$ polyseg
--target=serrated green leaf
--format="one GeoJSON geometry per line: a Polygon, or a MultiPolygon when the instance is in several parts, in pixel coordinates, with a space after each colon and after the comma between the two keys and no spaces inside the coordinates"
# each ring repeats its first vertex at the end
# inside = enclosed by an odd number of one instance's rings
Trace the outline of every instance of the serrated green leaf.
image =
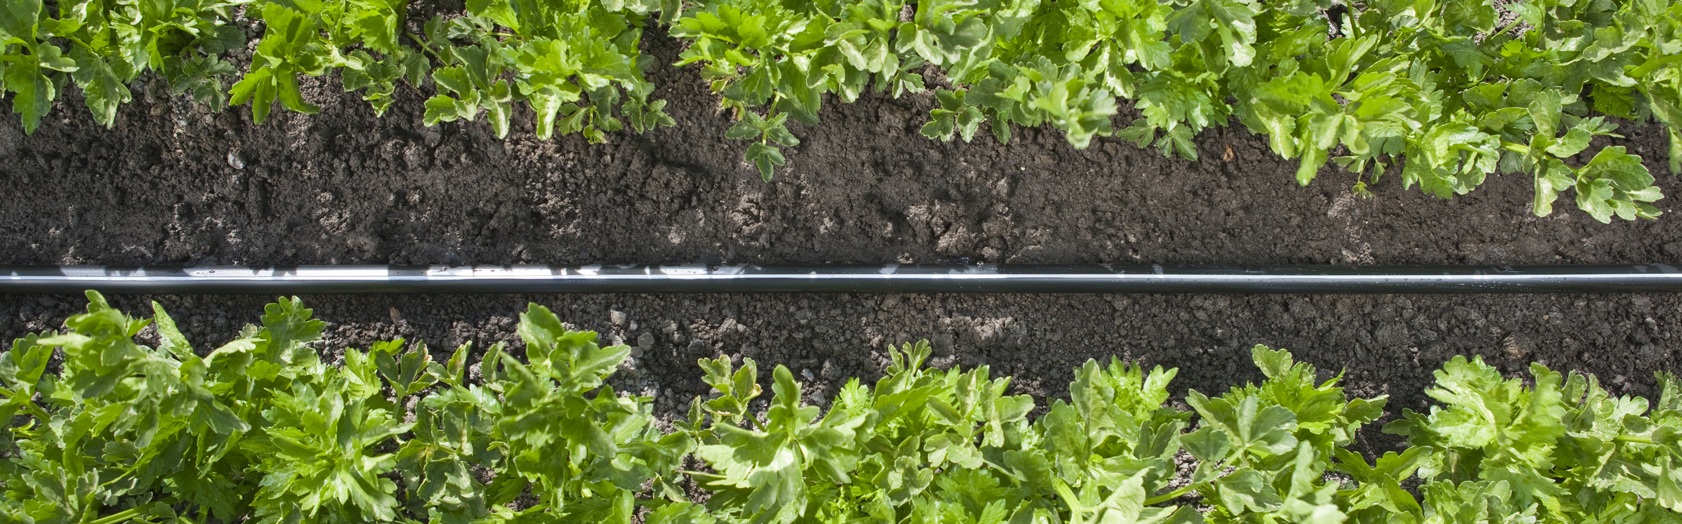
{"type": "Polygon", "coordinates": [[[776,147],[765,143],[754,143],[749,145],[745,155],[748,161],[753,162],[766,182],[772,178],[774,166],[785,165],[787,161],[776,147]]]}
{"type": "Polygon", "coordinates": [[[154,314],[154,321],[160,340],[160,348],[176,356],[176,358],[185,360],[189,356],[194,354],[194,350],[185,336],[181,333],[173,319],[166,312],[158,302],[154,301],[152,305],[154,314]]]}
{"type": "Polygon", "coordinates": [[[1275,511],[1281,507],[1282,500],[1274,489],[1268,485],[1257,471],[1247,468],[1239,468],[1213,482],[1222,505],[1229,513],[1240,514],[1249,512],[1264,513],[1275,511]]]}
{"type": "Polygon", "coordinates": [[[24,129],[27,134],[32,133],[39,125],[41,120],[50,109],[57,93],[53,83],[36,64],[24,62],[9,65],[5,70],[5,87],[13,93],[13,111],[21,116],[24,129]]]}
{"type": "Polygon", "coordinates": [[[34,29],[40,16],[43,5],[42,0],[17,0],[6,2],[4,9],[0,9],[0,41],[11,38],[29,41],[34,41],[34,29]]]}

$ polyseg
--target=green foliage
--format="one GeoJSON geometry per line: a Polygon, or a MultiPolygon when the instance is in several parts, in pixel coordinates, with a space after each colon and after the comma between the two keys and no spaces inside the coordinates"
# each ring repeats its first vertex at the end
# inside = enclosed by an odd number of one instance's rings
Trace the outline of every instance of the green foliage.
{"type": "Polygon", "coordinates": [[[1674,376],[1660,371],[1657,376],[1662,392],[1657,407],[1642,398],[1609,396],[1593,376],[1571,373],[1565,377],[1539,364],[1531,364],[1532,382],[1504,378],[1479,358],[1456,357],[1436,373],[1437,386],[1426,392],[1443,404],[1424,414],[1408,411],[1384,430],[1407,436],[1409,445],[1437,451],[1416,461],[1427,510],[1427,518],[1461,521],[1528,516],[1545,522],[1675,521],[1682,510],[1675,488],[1682,451],[1677,439],[1679,385],[1674,376]]]}
{"type": "MultiPolygon", "coordinates": [[[[1348,399],[1334,378],[1317,384],[1314,366],[1294,362],[1289,352],[1256,346],[1252,351],[1254,362],[1268,379],[1261,384],[1234,388],[1219,398],[1210,398],[1192,390],[1186,399],[1203,420],[1199,429],[1185,436],[1186,450],[1200,461],[1190,486],[1218,501],[1212,519],[1242,521],[1276,514],[1298,522],[1341,522],[1365,507],[1339,483],[1326,481],[1325,473],[1334,466],[1333,460],[1352,460],[1364,468],[1365,460],[1343,448],[1351,444],[1359,427],[1380,417],[1386,398],[1348,399]]],[[[1397,482],[1390,476],[1379,474],[1369,476],[1365,483],[1397,482]]],[[[1377,516],[1394,518],[1388,511],[1377,516]]]]}
{"type": "Polygon", "coordinates": [[[629,522],[635,494],[692,450],[688,436],[655,430],[646,398],[619,396],[601,382],[629,352],[628,346],[599,347],[594,334],[567,331],[547,309],[534,305],[522,318],[520,333],[528,350],[524,362],[493,346],[480,362],[481,381],[467,378],[468,347],[459,348],[446,363],[432,362],[426,346],[395,341],[375,345],[369,352],[345,349],[342,365],[327,365],[309,344],[319,339],[323,324],[294,298],[268,305],[260,327],[247,325],[238,339],[200,357],[159,307],[155,321],[160,348],[139,345],[132,339],[152,321],[127,318],[91,291],[88,313],[68,320],[69,333],[27,336],[0,357],[1,415],[23,415],[32,421],[7,427],[0,512],[12,522],[204,522],[208,516],[221,521],[359,523],[410,519],[460,523],[572,519],[629,522]],[[529,489],[539,501],[515,513],[505,505],[529,489]],[[57,375],[43,373],[56,351],[65,362],[57,375]],[[498,472],[487,484],[481,471],[498,472]]]}
{"type": "Polygon", "coordinates": [[[671,34],[691,41],[677,65],[700,63],[713,91],[722,95],[724,105],[742,120],[727,133],[727,137],[754,141],[745,154],[766,180],[771,179],[774,167],[786,163],[778,148],[799,144],[784,124],[791,115],[799,123],[816,126],[824,95],[831,92],[850,103],[873,84],[878,91],[917,92],[924,90],[922,77],[914,71],[925,63],[924,59],[895,49],[896,43],[904,45],[906,26],[897,20],[906,3],[901,0],[864,0],[856,2],[781,2],[773,0],[724,0],[704,3],[675,22],[671,34]],[[765,107],[765,117],[749,109],[765,107]]]}
{"type": "Polygon", "coordinates": [[[537,135],[546,139],[555,132],[581,133],[594,142],[623,127],[618,110],[640,131],[674,123],[658,100],[648,100],[654,87],[642,75],[651,63],[637,52],[643,20],[661,5],[634,1],[549,3],[523,0],[479,0],[468,2],[465,16],[431,19],[420,36],[408,31],[407,2],[388,0],[219,0],[77,1],[57,3],[57,13],[44,11],[42,0],[19,0],[0,12],[0,90],[13,93],[13,110],[22,116],[26,132],[33,132],[67,81],[76,83],[99,124],[112,125],[118,105],[133,99],[128,86],[147,70],[159,73],[176,94],[187,93],[210,107],[250,104],[254,122],[266,120],[276,102],[288,110],[309,113],[318,111],[300,88],[300,78],[338,72],[345,90],[360,92],[378,114],[384,114],[401,84],[420,90],[432,82],[436,94],[427,102],[426,123],[473,119],[483,111],[500,137],[506,135],[513,102],[524,101],[538,114],[537,135]],[[248,70],[229,88],[222,79],[237,72],[221,55],[246,47],[245,36],[231,14],[236,7],[245,9],[245,22],[261,22],[264,33],[255,47],[248,70]]]}
{"type": "Polygon", "coordinates": [[[1357,192],[1395,166],[1404,184],[1443,198],[1468,193],[1494,174],[1528,174],[1535,182],[1533,213],[1546,216],[1564,191],[1595,220],[1655,218],[1661,193],[1640,158],[1619,147],[1602,147],[1583,160],[1595,136],[1614,136],[1615,126],[1590,112],[1665,125],[1671,173],[1682,173],[1682,6],[1677,0],[1527,1],[1503,4],[1390,0],[1350,4],[1308,0],[1265,3],[1246,0],[833,0],[794,2],[778,0],[469,0],[462,11],[419,22],[396,0],[118,0],[57,2],[51,10],[40,0],[11,0],[0,14],[0,86],[31,133],[67,84],[75,83],[98,122],[110,126],[139,74],[154,70],[171,88],[212,106],[250,104],[254,121],[265,121],[276,101],[290,111],[317,112],[300,87],[300,78],[339,72],[342,84],[384,113],[401,85],[425,95],[425,124],[486,118],[499,138],[507,135],[516,102],[534,112],[538,138],[577,133],[594,143],[628,126],[638,132],[675,124],[644,74],[656,64],[638,50],[648,22],[663,24],[686,45],[676,65],[697,64],[736,122],[726,136],[750,142],[744,156],[768,181],[798,141],[787,123],[816,124],[826,95],[850,103],[869,89],[896,95],[933,89],[938,105],[920,131],[930,138],[971,140],[984,123],[1001,142],[1010,142],[1011,126],[1054,126],[1078,149],[1110,135],[1196,161],[1196,134],[1234,119],[1265,137],[1274,153],[1298,161],[1297,181],[1309,184],[1329,162],[1355,173],[1357,192]],[[232,13],[236,6],[264,28],[247,71],[228,89],[223,79],[237,73],[222,55],[246,46],[232,13]],[[1123,99],[1132,101],[1140,116],[1120,130],[1111,125],[1123,99]]]}
{"type": "Polygon", "coordinates": [[[0,15],[0,92],[12,92],[13,111],[21,116],[25,132],[34,132],[66,84],[73,83],[83,91],[83,97],[96,122],[111,127],[118,105],[133,100],[128,85],[146,71],[157,72],[175,93],[191,93],[198,101],[218,107],[225,102],[223,78],[236,70],[218,55],[244,45],[244,34],[230,24],[232,9],[243,2],[214,0],[168,0],[137,2],[97,1],[56,2],[56,12],[49,11],[41,0],[8,0],[0,15]]]}
{"type": "Polygon", "coordinates": [[[620,107],[638,132],[675,122],[661,111],[665,102],[648,100],[653,88],[642,73],[651,63],[637,51],[645,18],[659,5],[648,2],[532,2],[528,0],[478,0],[467,2],[467,15],[446,21],[436,17],[427,23],[422,47],[441,63],[430,74],[439,91],[426,102],[425,122],[431,126],[441,121],[472,120],[483,110],[499,137],[506,137],[513,101],[524,101],[536,114],[536,135],[545,140],[558,131],[562,134],[582,133],[591,142],[604,142],[606,132],[618,131],[625,126],[614,111],[620,107]]]}
{"type": "Polygon", "coordinates": [[[631,352],[627,346],[600,347],[594,333],[569,330],[549,309],[533,304],[519,319],[523,358],[499,344],[477,353],[467,344],[437,362],[426,345],[396,340],[344,351],[340,363],[325,363],[317,346],[324,324],[296,299],[281,299],[230,343],[200,355],[155,303],[153,320],[127,317],[90,291],[88,313],[70,318],[67,333],[28,334],[0,356],[0,414],[8,423],[0,439],[0,513],[11,523],[367,522],[504,523],[524,522],[679,523],[921,523],[960,524],[1338,522],[1678,522],[1682,508],[1682,382],[1661,371],[1659,400],[1611,396],[1590,376],[1531,367],[1531,380],[1507,379],[1480,360],[1457,357],[1438,370],[1429,413],[1406,412],[1384,430],[1406,436],[1408,448],[1369,459],[1349,449],[1361,427],[1381,417],[1386,397],[1355,398],[1286,351],[1257,346],[1250,355],[1266,379],[1210,397],[1192,390],[1184,398],[1191,411],[1169,406],[1173,370],[1089,361],[1075,371],[1067,400],[1054,400],[1032,419],[1037,404],[983,367],[930,369],[928,342],[887,348],[892,363],[872,386],[851,379],[827,403],[814,398],[786,367],[773,368],[767,400],[755,361],[722,357],[698,362],[712,394],[694,399],[687,417],[661,429],[648,398],[617,393],[606,381],[631,352]],[[156,349],[134,341],[147,326],[155,326],[156,349]]]}

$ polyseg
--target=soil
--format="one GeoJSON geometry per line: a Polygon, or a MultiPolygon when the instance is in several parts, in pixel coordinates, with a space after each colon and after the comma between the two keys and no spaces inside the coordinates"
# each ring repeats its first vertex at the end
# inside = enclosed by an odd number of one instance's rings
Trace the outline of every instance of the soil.
{"type": "MultiPolygon", "coordinates": [[[[825,106],[820,127],[795,126],[800,144],[770,184],[740,158],[746,143],[723,139],[729,121],[695,68],[658,68],[652,76],[678,125],[643,134],[619,133],[597,146],[574,136],[538,141],[529,110],[517,111],[509,139],[499,141],[484,122],[423,126],[421,93],[408,89],[382,118],[332,80],[306,81],[306,96],[324,109],[316,116],[277,111],[266,124],[254,125],[245,107],[215,113],[169,96],[156,80],[139,89],[109,131],[93,123],[76,92],[68,94],[35,134],[25,137],[15,117],[0,119],[0,209],[0,264],[553,264],[694,262],[835,263],[941,262],[1183,264],[1560,264],[1673,262],[1682,257],[1681,179],[1667,175],[1663,129],[1625,124],[1622,137],[1596,144],[1625,146],[1646,160],[1667,195],[1660,220],[1600,225],[1563,198],[1549,218],[1530,215],[1531,180],[1523,176],[1495,176],[1470,195],[1444,201],[1403,187],[1394,172],[1372,185],[1373,199],[1353,196],[1354,176],[1327,168],[1306,188],[1293,182],[1295,164],[1269,153],[1265,140],[1234,124],[1199,136],[1199,161],[1172,159],[1112,138],[1076,151],[1053,129],[1016,129],[1014,141],[932,142],[916,133],[935,103],[927,93],[825,106]]],[[[615,379],[623,389],[658,394],[666,411],[705,391],[694,360],[726,353],[789,366],[823,397],[851,376],[876,377],[886,365],[885,343],[933,339],[939,366],[991,364],[994,373],[1015,375],[1015,392],[1064,397],[1072,368],[1089,358],[1120,358],[1181,368],[1176,388],[1213,392],[1260,377],[1248,360],[1251,345],[1283,346],[1332,373],[1341,368],[1353,394],[1391,394],[1391,410],[1425,408],[1430,372],[1453,354],[1479,354],[1520,376],[1527,362],[1599,374],[1615,393],[1654,396],[1652,370],[1678,370],[1682,357],[1682,295],[1635,294],[1503,296],[841,295],[305,296],[331,326],[324,347],[360,347],[392,335],[427,341],[440,356],[462,342],[512,341],[515,317],[528,301],[547,304],[576,325],[639,347],[640,357],[615,379]]],[[[115,303],[138,315],[150,299],[164,303],[202,350],[228,340],[271,296],[116,297],[115,303]]],[[[55,328],[84,303],[78,296],[0,295],[0,335],[55,328]]],[[[667,63],[675,61],[678,44],[653,28],[644,51],[667,63]]],[[[1373,431],[1371,446],[1392,448],[1397,442],[1373,431]]]]}

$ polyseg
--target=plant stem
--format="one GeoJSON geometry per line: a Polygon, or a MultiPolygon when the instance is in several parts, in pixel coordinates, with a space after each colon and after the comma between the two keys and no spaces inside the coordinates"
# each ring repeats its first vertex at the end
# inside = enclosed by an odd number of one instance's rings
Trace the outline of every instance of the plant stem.
{"type": "Polygon", "coordinates": [[[423,52],[431,56],[440,62],[440,65],[448,66],[449,62],[432,50],[429,44],[407,30],[403,30],[403,34],[415,42],[423,52]]]}
{"type": "Polygon", "coordinates": [[[982,461],[988,467],[1020,483],[1024,481],[1022,477],[998,465],[987,459],[983,458],[982,461]]]}
{"type": "Polygon", "coordinates": [[[1191,491],[1195,485],[1188,485],[1177,490],[1158,496],[1146,499],[1143,504],[1149,506],[1178,498],[1191,491]]]}
{"type": "Polygon", "coordinates": [[[1488,36],[1493,37],[1505,33],[1517,25],[1518,23],[1523,22],[1523,18],[1516,18],[1507,24],[1490,33],[1488,36]]]}
{"type": "MultiPolygon", "coordinates": [[[[50,415],[33,402],[34,395],[32,393],[30,398],[20,404],[28,414],[34,416],[44,423],[51,419],[50,415]]],[[[0,387],[0,396],[4,396],[8,400],[16,397],[19,393],[0,387]]]]}
{"type": "Polygon", "coordinates": [[[51,416],[32,401],[25,404],[27,411],[32,415],[38,418],[43,424],[51,420],[51,416]]]}
{"type": "Polygon", "coordinates": [[[88,524],[117,524],[134,518],[140,515],[141,511],[140,507],[135,507],[103,517],[87,523],[88,524]]]}
{"type": "Polygon", "coordinates": [[[1650,59],[1645,63],[1628,73],[1628,76],[1639,79],[1666,65],[1682,61],[1682,55],[1670,55],[1650,59]]]}

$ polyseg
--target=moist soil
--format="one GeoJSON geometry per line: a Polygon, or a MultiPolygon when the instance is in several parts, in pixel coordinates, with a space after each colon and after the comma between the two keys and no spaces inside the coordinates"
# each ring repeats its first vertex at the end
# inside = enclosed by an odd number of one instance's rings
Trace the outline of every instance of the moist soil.
{"type": "MultiPolygon", "coordinates": [[[[1306,188],[1294,183],[1295,166],[1236,123],[1198,136],[1199,161],[1172,159],[1112,137],[1075,150],[1053,129],[1013,129],[1013,142],[932,142],[916,132],[936,103],[928,94],[868,95],[849,105],[830,99],[818,127],[794,126],[801,143],[769,184],[741,159],[746,143],[723,138],[731,121],[694,67],[656,69],[651,76],[677,125],[643,134],[615,133],[594,146],[575,136],[537,140],[529,110],[517,110],[508,139],[497,139],[483,121],[424,127],[422,93],[405,87],[383,118],[332,79],[307,79],[305,95],[324,109],[314,116],[279,111],[257,126],[243,107],[215,113],[170,95],[160,81],[145,81],[109,130],[94,124],[74,91],[27,137],[15,117],[0,118],[0,212],[0,264],[305,264],[878,263],[1357,264],[1569,264],[1674,262],[1682,257],[1682,180],[1668,174],[1662,128],[1625,122],[1620,139],[1596,139],[1641,155],[1667,195],[1658,221],[1598,223],[1562,198],[1551,217],[1532,216],[1529,176],[1494,176],[1472,194],[1445,201],[1402,186],[1394,169],[1371,186],[1374,198],[1353,195],[1354,175],[1327,168],[1306,188]]],[[[876,378],[887,367],[886,344],[931,339],[937,366],[992,365],[994,375],[1014,375],[1013,392],[1065,398],[1072,369],[1088,359],[1111,357],[1181,369],[1174,388],[1214,392],[1261,377],[1248,360],[1251,345],[1282,347],[1342,378],[1354,395],[1391,395],[1391,411],[1425,409],[1431,372],[1453,355],[1477,354],[1519,377],[1533,360],[1557,369],[1594,372],[1616,393],[1655,396],[1653,370],[1678,370],[1682,296],[1663,294],[1475,295],[733,295],[465,295],[305,296],[329,326],[324,352],[397,336],[428,342],[440,359],[461,343],[514,343],[513,328],[527,301],[545,304],[576,326],[637,347],[635,359],[614,379],[620,388],[656,396],[660,410],[672,413],[706,390],[694,361],[723,354],[790,366],[816,398],[831,395],[849,377],[876,378]]],[[[232,338],[272,296],[120,296],[113,302],[138,315],[155,299],[171,312],[202,352],[232,338]]],[[[85,303],[77,296],[0,295],[0,349],[25,331],[53,330],[85,303]]],[[[679,43],[650,28],[643,49],[661,62],[676,62],[679,43]]],[[[1370,431],[1369,450],[1395,447],[1395,439],[1370,431]]]]}

